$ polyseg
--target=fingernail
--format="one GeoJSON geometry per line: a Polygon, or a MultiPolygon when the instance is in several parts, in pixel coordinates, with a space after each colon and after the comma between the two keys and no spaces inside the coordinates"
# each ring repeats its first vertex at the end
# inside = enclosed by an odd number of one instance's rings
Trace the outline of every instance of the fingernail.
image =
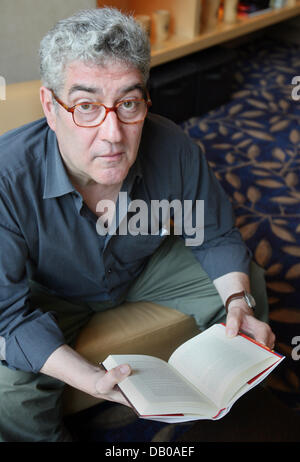
{"type": "Polygon", "coordinates": [[[231,338],[235,336],[235,332],[234,330],[229,328],[227,331],[227,336],[231,338]]]}
{"type": "Polygon", "coordinates": [[[123,374],[128,374],[129,370],[130,370],[128,365],[124,365],[120,366],[120,372],[123,374]]]}

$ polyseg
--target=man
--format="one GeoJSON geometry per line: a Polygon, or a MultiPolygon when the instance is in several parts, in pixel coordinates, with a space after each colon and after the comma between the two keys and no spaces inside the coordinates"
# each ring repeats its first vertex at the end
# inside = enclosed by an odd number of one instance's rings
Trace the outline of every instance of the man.
{"type": "MultiPolygon", "coordinates": [[[[202,329],[226,318],[228,335],[234,336],[241,328],[270,347],[274,345],[274,335],[267,324],[267,305],[262,273],[257,267],[251,274],[252,290],[255,296],[257,318],[253,314],[253,301],[245,299],[242,291],[250,292],[250,255],[234,225],[231,206],[196,145],[174,124],[158,116],[147,114],[149,103],[146,86],[149,71],[150,49],[146,36],[133,19],[113,9],[99,9],[81,12],[71,18],[59,22],[42,40],[40,50],[42,86],[40,96],[46,118],[7,133],[0,138],[0,161],[1,165],[0,204],[1,263],[0,278],[1,309],[0,314],[0,391],[0,441],[68,441],[61,422],[59,401],[65,382],[94,396],[127,404],[114,386],[130,374],[130,366],[125,364],[107,373],[89,363],[71,348],[80,330],[97,310],[111,309],[124,301],[151,300],[193,315],[202,329]],[[158,221],[157,232],[125,233],[119,230],[132,216],[129,207],[131,200],[142,200],[150,212],[153,201],[191,201],[193,218],[197,223],[196,201],[204,201],[204,240],[188,247],[180,237],[167,236],[163,220],[158,221]],[[103,204],[115,204],[117,220],[110,216],[103,204]],[[122,207],[121,193],[129,200],[122,207]],[[112,227],[116,232],[98,233],[112,227]],[[228,310],[227,319],[224,304],[228,310]]],[[[193,240],[193,235],[183,230],[181,238],[193,240]]]]}

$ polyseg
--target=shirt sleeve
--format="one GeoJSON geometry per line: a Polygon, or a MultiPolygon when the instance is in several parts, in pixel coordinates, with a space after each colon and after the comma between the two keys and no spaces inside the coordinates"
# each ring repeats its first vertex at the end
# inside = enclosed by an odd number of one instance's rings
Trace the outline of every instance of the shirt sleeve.
{"type": "Polygon", "coordinates": [[[212,280],[231,272],[241,272],[249,274],[249,267],[252,254],[245,244],[238,229],[235,226],[235,218],[233,212],[232,206],[225,192],[209,166],[205,157],[198,145],[191,143],[189,154],[184,157],[185,160],[183,168],[184,188],[184,199],[190,199],[192,202],[192,217],[194,229],[196,230],[193,236],[184,234],[185,241],[188,242],[192,251],[201,264],[204,269],[212,280]],[[197,202],[202,204],[197,209],[197,202]],[[198,171],[198,175],[194,173],[198,171]]]}
{"type": "Polygon", "coordinates": [[[8,205],[9,199],[5,200],[5,194],[0,191],[0,322],[0,359],[2,363],[10,368],[37,373],[54,350],[65,343],[64,337],[56,322],[54,313],[50,312],[45,313],[38,307],[31,306],[30,299],[29,277],[27,269],[28,253],[28,248],[16,221],[13,216],[8,205]]]}

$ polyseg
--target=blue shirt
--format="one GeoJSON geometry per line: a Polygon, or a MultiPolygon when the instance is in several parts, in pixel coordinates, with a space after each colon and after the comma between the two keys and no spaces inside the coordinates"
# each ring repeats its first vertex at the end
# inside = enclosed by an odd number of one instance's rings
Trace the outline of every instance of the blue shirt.
{"type": "MultiPolygon", "coordinates": [[[[55,133],[49,127],[44,118],[9,132],[0,137],[0,361],[12,368],[38,372],[52,352],[65,342],[52,313],[44,313],[36,307],[29,309],[30,280],[35,281],[48,289],[58,296],[85,301],[107,301],[115,304],[124,299],[129,286],[139,275],[151,256],[166,237],[162,230],[163,223],[159,223],[159,228],[156,234],[99,235],[96,229],[97,217],[84,203],[82,197],[72,185],[61,158],[55,133]]],[[[204,200],[204,243],[190,248],[212,280],[232,271],[241,271],[248,274],[250,254],[234,224],[234,219],[230,203],[207,163],[198,146],[173,123],[161,117],[149,114],[145,122],[137,160],[131,168],[120,190],[127,193],[128,203],[138,198],[149,204],[153,200],[204,200]]],[[[127,209],[120,214],[127,220],[130,214],[127,209]]]]}

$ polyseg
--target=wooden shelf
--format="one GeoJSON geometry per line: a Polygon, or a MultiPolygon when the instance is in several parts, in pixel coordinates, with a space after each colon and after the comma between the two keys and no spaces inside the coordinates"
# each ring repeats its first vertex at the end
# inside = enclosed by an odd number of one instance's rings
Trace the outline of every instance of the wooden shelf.
{"type": "Polygon", "coordinates": [[[237,38],[294,17],[300,15],[300,0],[298,0],[295,6],[276,9],[251,17],[238,18],[237,23],[231,25],[220,22],[215,29],[209,32],[198,33],[200,21],[199,14],[201,10],[201,0],[105,0],[98,0],[98,6],[110,5],[132,14],[152,14],[155,9],[160,8],[169,9],[171,14],[171,36],[169,40],[160,45],[151,42],[151,66],[153,67],[184,56],[237,38]]]}
{"type": "Polygon", "coordinates": [[[174,36],[159,47],[156,45],[152,45],[151,60],[151,66],[155,66],[203,49],[231,40],[291,18],[300,14],[300,1],[298,1],[296,6],[290,7],[284,7],[280,9],[273,10],[269,12],[249,18],[247,17],[239,18],[236,24],[231,25],[219,23],[213,31],[200,34],[191,39],[174,36]]]}

